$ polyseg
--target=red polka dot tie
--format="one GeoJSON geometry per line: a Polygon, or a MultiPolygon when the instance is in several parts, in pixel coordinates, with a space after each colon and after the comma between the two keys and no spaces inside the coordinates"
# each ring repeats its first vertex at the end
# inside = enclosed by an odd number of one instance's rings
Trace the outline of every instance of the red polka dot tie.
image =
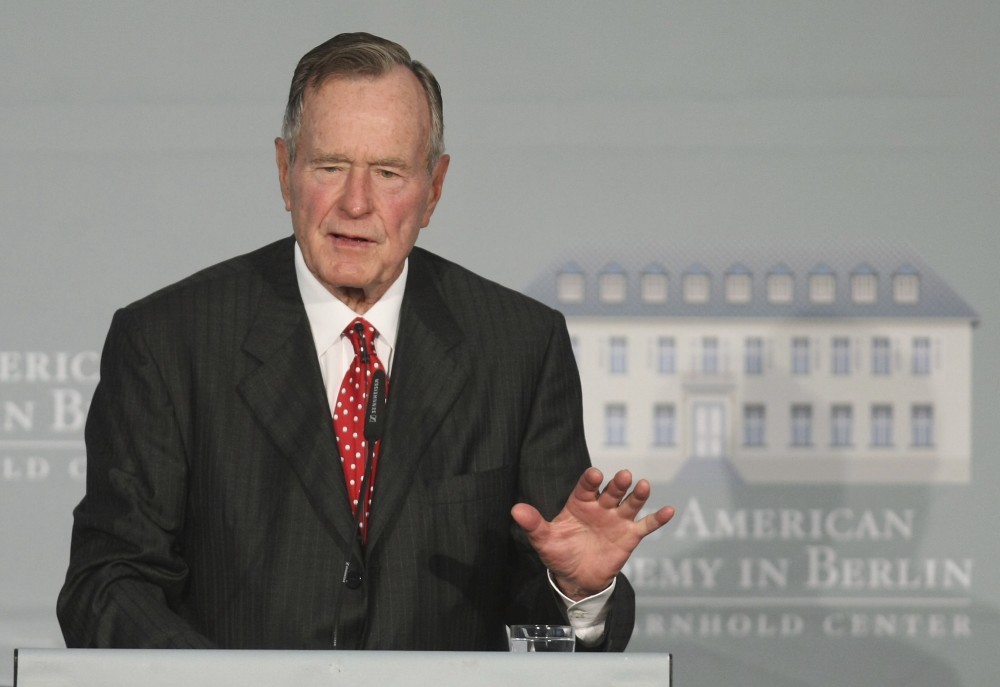
{"type": "MultiPolygon", "coordinates": [[[[378,333],[364,318],[356,318],[343,332],[353,343],[355,355],[341,385],[333,415],[335,433],[351,506],[352,513],[357,514],[362,482],[369,448],[364,436],[366,408],[371,377],[375,370],[384,369],[376,354],[374,341],[378,333]]],[[[368,478],[368,493],[363,511],[359,520],[359,530],[362,541],[366,540],[380,442],[376,442],[371,472],[368,478]]]]}

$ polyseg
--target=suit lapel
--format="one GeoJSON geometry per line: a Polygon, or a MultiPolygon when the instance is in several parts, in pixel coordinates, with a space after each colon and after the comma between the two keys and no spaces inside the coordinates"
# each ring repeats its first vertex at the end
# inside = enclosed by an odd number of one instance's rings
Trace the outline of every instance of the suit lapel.
{"type": "Polygon", "coordinates": [[[310,502],[328,530],[343,544],[350,536],[351,522],[343,476],[340,466],[325,393],[307,318],[298,290],[294,269],[293,242],[282,242],[270,259],[261,263],[261,271],[268,286],[264,291],[255,321],[244,342],[244,351],[258,360],[261,364],[240,382],[240,393],[264,430],[292,465],[310,502]]]}
{"type": "MultiPolygon", "coordinates": [[[[347,495],[316,354],[294,273],[293,242],[289,240],[260,262],[266,285],[255,321],[244,343],[244,350],[261,364],[241,381],[239,391],[260,424],[296,471],[307,497],[329,532],[343,544],[351,537],[352,520],[347,504],[347,495]]],[[[392,521],[407,494],[427,444],[454,405],[470,373],[469,361],[461,345],[462,333],[436,286],[436,276],[423,252],[416,248],[410,258],[409,274],[401,312],[387,406],[386,430],[382,445],[368,549],[372,548],[392,521]]]]}
{"type": "Polygon", "coordinates": [[[425,447],[455,403],[469,375],[469,362],[461,344],[462,334],[446,303],[437,289],[436,276],[422,251],[416,248],[410,257],[409,273],[401,312],[396,351],[389,385],[386,432],[380,451],[379,465],[368,545],[370,550],[398,514],[400,505],[407,495],[416,470],[425,455],[425,447]]]}

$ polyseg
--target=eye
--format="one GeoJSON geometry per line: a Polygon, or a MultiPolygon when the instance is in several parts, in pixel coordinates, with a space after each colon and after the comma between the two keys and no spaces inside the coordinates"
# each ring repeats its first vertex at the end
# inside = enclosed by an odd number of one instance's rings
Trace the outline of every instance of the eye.
{"type": "Polygon", "coordinates": [[[399,176],[396,172],[386,169],[380,169],[376,172],[380,178],[387,179],[393,179],[399,176]]]}

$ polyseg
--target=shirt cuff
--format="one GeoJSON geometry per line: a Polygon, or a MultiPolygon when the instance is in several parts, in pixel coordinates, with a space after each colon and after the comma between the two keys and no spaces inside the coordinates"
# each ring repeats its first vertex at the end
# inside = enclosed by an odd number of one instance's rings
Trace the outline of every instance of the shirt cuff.
{"type": "Polygon", "coordinates": [[[551,572],[547,572],[550,584],[565,604],[568,620],[574,631],[576,638],[585,646],[592,647],[600,644],[604,636],[605,621],[610,609],[609,600],[616,586],[616,579],[603,591],[579,601],[574,601],[561,592],[552,577],[551,572]]]}

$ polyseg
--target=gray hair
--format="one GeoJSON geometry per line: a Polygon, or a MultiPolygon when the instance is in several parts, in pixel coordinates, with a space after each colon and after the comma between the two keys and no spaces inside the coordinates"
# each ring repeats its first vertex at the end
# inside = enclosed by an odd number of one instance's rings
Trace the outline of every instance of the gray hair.
{"type": "Polygon", "coordinates": [[[443,101],[439,84],[428,68],[411,58],[407,50],[399,44],[367,33],[341,33],[313,49],[301,58],[294,72],[283,122],[282,135],[288,150],[289,161],[295,160],[297,139],[299,134],[305,94],[309,88],[318,88],[329,78],[338,76],[355,77],[375,77],[384,75],[397,66],[405,66],[416,76],[426,96],[430,112],[431,126],[427,148],[428,171],[432,171],[444,153],[443,101]]]}

